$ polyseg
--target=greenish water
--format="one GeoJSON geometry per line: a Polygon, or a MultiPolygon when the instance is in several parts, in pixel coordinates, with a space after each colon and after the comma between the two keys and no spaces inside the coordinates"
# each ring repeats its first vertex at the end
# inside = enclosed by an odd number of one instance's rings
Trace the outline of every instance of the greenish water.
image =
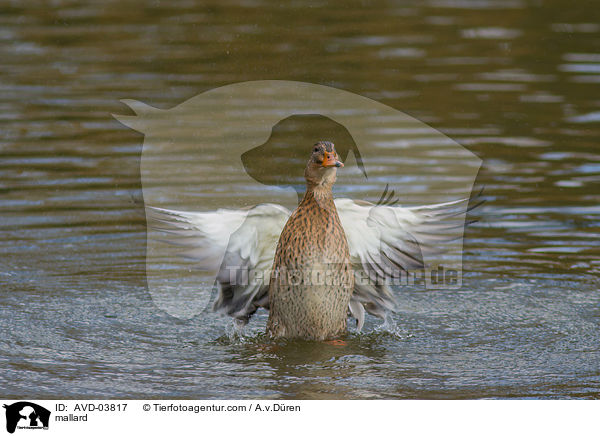
{"type": "MultiPolygon", "coordinates": [[[[368,7],[338,7],[299,1],[283,7],[252,0],[241,4],[222,2],[99,2],[58,1],[49,6],[3,2],[0,7],[0,323],[1,396],[19,398],[300,398],[599,398],[600,387],[600,17],[595,2],[536,1],[436,0],[421,2],[376,2],[368,7]],[[112,113],[131,113],[119,100],[130,97],[166,110],[204,91],[231,83],[263,79],[286,79],[328,85],[375,99],[417,118],[455,140],[484,160],[475,186],[484,187],[485,204],[478,210],[479,222],[466,229],[463,289],[451,291],[403,289],[397,292],[400,311],[386,327],[370,317],[362,335],[350,334],[345,346],[296,342],[273,346],[261,337],[267,318],[263,312],[252,321],[243,339],[230,337],[230,321],[211,313],[182,321],[155,307],[146,286],[146,227],[141,205],[140,156],[144,137],[113,119],[112,113]]],[[[238,194],[233,185],[210,191],[220,201],[238,194]]],[[[228,171],[220,162],[216,153],[214,172],[228,171]]],[[[365,190],[366,199],[377,199],[375,190],[365,190]]]]}

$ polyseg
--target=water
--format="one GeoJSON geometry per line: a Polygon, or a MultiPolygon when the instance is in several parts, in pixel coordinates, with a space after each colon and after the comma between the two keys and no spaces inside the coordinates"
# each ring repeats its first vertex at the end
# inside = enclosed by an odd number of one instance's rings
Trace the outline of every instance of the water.
{"type": "MultiPolygon", "coordinates": [[[[152,3],[143,8],[129,3],[57,1],[44,8],[5,2],[0,7],[0,131],[0,310],[1,397],[68,398],[596,398],[600,397],[600,181],[599,18],[595,2],[527,1],[427,1],[418,6],[400,2],[343,9],[297,1],[286,7],[266,5],[259,0],[239,4],[182,2],[152,3]],[[146,231],[141,205],[140,158],[143,136],[117,122],[110,114],[130,112],[119,100],[130,97],[166,110],[214,86],[258,79],[288,79],[333,86],[376,99],[423,121],[454,139],[484,160],[476,185],[485,188],[479,221],[466,230],[463,289],[456,291],[401,289],[397,293],[400,310],[385,327],[370,317],[362,334],[351,333],[343,345],[297,342],[272,344],[262,336],[267,315],[256,316],[241,338],[231,334],[230,321],[210,313],[184,320],[157,309],[145,285],[146,231]]],[[[237,191],[226,185],[210,193],[221,202],[237,191]]],[[[376,192],[364,188],[367,199],[377,199],[376,192]]]]}

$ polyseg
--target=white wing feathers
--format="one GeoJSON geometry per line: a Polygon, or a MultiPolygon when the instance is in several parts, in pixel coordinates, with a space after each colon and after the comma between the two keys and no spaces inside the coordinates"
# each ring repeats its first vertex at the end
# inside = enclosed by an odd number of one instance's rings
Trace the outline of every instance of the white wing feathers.
{"type": "Polygon", "coordinates": [[[396,308],[396,302],[387,283],[391,278],[399,277],[402,272],[421,269],[428,266],[428,261],[434,260],[436,254],[441,254],[451,250],[451,242],[462,236],[468,199],[421,207],[381,206],[365,202],[359,202],[348,199],[337,199],[335,203],[348,241],[351,259],[355,272],[355,286],[350,306],[351,315],[357,319],[357,327],[359,331],[363,323],[365,310],[373,315],[383,318],[396,308]]]}
{"type": "Polygon", "coordinates": [[[243,223],[230,234],[229,240],[217,279],[220,285],[220,291],[214,309],[225,313],[245,323],[260,306],[268,309],[268,288],[276,247],[282,230],[290,214],[289,210],[275,204],[263,204],[250,209],[243,223]]]}
{"type": "Polygon", "coordinates": [[[381,276],[390,277],[392,272],[400,270],[406,271],[420,269],[426,266],[426,260],[437,253],[446,251],[446,245],[462,235],[468,199],[421,207],[378,206],[365,202],[358,202],[347,199],[340,199],[335,202],[348,241],[352,262],[361,265],[365,270],[374,271],[381,276]]]}
{"type": "MultiPolygon", "coordinates": [[[[222,209],[212,212],[195,213],[147,207],[149,226],[165,234],[168,242],[185,248],[181,255],[197,261],[199,269],[215,272],[220,289],[214,308],[245,323],[260,306],[268,309],[268,285],[277,243],[281,232],[290,214],[289,210],[274,204],[262,204],[247,210],[230,210],[222,209]]],[[[421,269],[433,255],[446,251],[447,244],[462,235],[468,199],[422,207],[385,206],[345,199],[336,199],[335,204],[348,241],[351,258],[357,279],[348,311],[357,319],[358,331],[363,326],[365,311],[382,318],[396,307],[394,298],[385,281],[399,272],[421,269]],[[375,275],[384,280],[366,282],[364,272],[375,275]]]]}
{"type": "Polygon", "coordinates": [[[220,209],[216,211],[207,213],[187,212],[151,207],[146,207],[147,220],[150,227],[165,234],[163,241],[168,243],[186,248],[186,250],[179,253],[183,257],[196,261],[199,269],[207,271],[215,271],[219,269],[232,232],[242,225],[248,213],[248,210],[232,210],[220,209]]]}
{"type": "Polygon", "coordinates": [[[186,212],[150,207],[146,207],[149,227],[164,233],[167,237],[164,242],[188,248],[179,254],[198,262],[197,267],[202,270],[215,272],[219,285],[219,295],[214,305],[214,310],[223,312],[237,319],[246,322],[259,307],[268,308],[268,285],[277,243],[281,232],[290,214],[289,210],[281,206],[273,204],[262,204],[246,210],[232,210],[222,209],[212,212],[186,212]]]}

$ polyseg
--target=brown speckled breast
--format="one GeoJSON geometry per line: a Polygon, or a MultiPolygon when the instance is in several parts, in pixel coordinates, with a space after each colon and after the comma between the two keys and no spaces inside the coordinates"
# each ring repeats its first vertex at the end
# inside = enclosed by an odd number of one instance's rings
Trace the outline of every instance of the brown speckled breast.
{"type": "Polygon", "coordinates": [[[266,331],[273,337],[299,338],[317,340],[322,340],[338,337],[346,332],[347,312],[354,285],[354,277],[349,258],[349,251],[347,241],[331,196],[317,201],[313,193],[309,192],[287,222],[281,234],[276,251],[269,289],[270,313],[266,331]]]}

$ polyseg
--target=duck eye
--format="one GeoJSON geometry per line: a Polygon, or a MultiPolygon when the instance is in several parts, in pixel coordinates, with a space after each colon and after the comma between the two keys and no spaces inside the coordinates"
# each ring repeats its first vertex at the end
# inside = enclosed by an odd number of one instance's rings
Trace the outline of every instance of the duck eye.
{"type": "Polygon", "coordinates": [[[314,150],[314,152],[318,152],[319,151],[319,147],[315,147],[314,150]]]}

